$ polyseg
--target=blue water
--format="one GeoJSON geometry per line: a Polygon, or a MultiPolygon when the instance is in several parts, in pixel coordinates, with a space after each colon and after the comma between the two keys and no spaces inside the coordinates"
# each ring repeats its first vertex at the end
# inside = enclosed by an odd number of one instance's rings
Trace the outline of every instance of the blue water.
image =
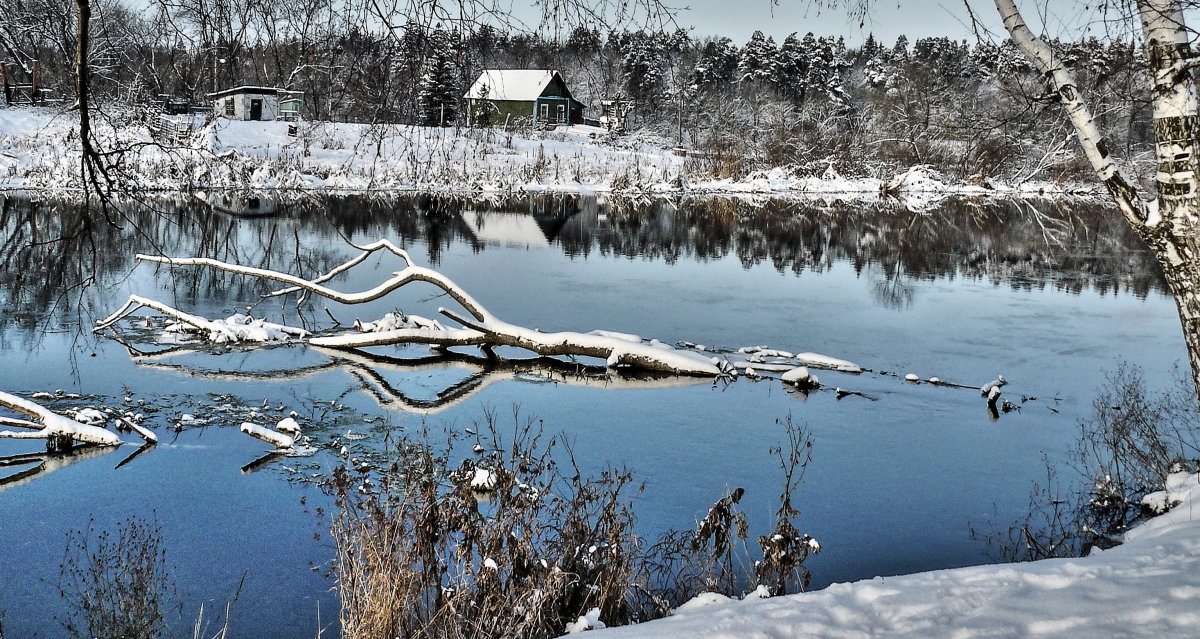
{"type": "MultiPolygon", "coordinates": [[[[1139,365],[1152,385],[1168,381],[1185,350],[1174,308],[1151,261],[1115,215],[1089,204],[1037,205],[1039,213],[1063,222],[1049,240],[1026,206],[953,202],[919,213],[879,204],[708,202],[617,204],[571,199],[481,203],[420,199],[391,201],[341,199],[280,206],[276,217],[238,220],[191,203],[137,219],[168,255],[201,255],[312,275],[351,256],[341,237],[363,242],[387,237],[448,276],[506,321],[547,330],[612,330],[728,348],[758,344],[849,359],[872,370],[859,376],[819,370],[823,385],[863,392],[840,400],[828,389],[799,399],[774,380],[613,389],[512,379],[489,384],[452,406],[419,415],[375,400],[345,366],[332,365],[295,376],[285,371],[331,364],[330,356],[300,346],[185,354],[148,361],[132,358],[126,347],[80,330],[137,292],[211,318],[242,310],[262,291],[242,278],[132,263],[130,253],[154,249],[129,230],[105,230],[98,283],[46,311],[60,285],[32,286],[60,272],[47,256],[32,269],[9,257],[0,291],[0,389],[25,395],[58,389],[97,397],[77,405],[144,401],[162,409],[147,420],[164,442],[117,470],[130,445],[0,491],[0,612],[6,637],[55,637],[62,633],[53,618],[67,613],[55,587],[68,530],[110,527],[134,514],[160,525],[183,607],[170,618],[177,629],[191,628],[203,602],[207,619],[220,620],[231,598],[231,636],[309,637],[336,618],[336,597],[324,573],[332,557],[321,491],[294,476],[328,472],[331,454],[270,464],[251,474],[238,470],[264,452],[266,445],[235,432],[240,417],[214,408],[231,395],[251,406],[283,407],[336,429],[461,430],[479,420],[487,407],[507,415],[513,406],[569,437],[584,469],[625,464],[647,483],[637,508],[639,531],[651,538],[669,528],[690,528],[727,489],[743,486],[752,535],[769,527],[782,474],[768,450],[785,439],[778,421],[790,417],[811,431],[814,458],[793,500],[801,511],[796,525],[822,542],[823,552],[807,561],[815,585],[995,560],[970,530],[1002,527],[1024,515],[1032,483],[1046,476],[1043,458],[1062,466],[1106,370],[1139,365]],[[974,385],[1005,375],[1005,398],[1038,397],[993,422],[977,391],[904,383],[908,372],[974,385]],[[208,427],[172,431],[182,413],[214,417],[208,427]],[[519,215],[534,210],[540,227],[519,215]]],[[[394,308],[431,317],[448,301],[426,286],[354,309],[319,301],[298,313],[312,325],[376,318],[394,308]]],[[[384,368],[381,378],[410,397],[428,400],[471,373],[460,367],[384,368]]],[[[401,266],[394,258],[372,259],[332,285],[346,291],[367,289],[401,266]]],[[[300,322],[295,306],[275,300],[255,307],[277,321],[300,322]]],[[[5,233],[19,243],[29,231],[20,215],[3,218],[5,233]]],[[[37,450],[39,444],[0,439],[0,456],[37,450]]],[[[404,349],[403,357],[426,356],[425,349],[404,349]]]]}

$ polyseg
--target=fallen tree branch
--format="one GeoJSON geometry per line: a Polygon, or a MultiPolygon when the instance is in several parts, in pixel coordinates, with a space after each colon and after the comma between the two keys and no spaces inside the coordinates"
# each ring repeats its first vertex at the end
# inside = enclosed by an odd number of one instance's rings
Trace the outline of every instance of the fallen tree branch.
{"type": "MultiPolygon", "coordinates": [[[[414,266],[413,262],[407,251],[396,246],[388,240],[383,239],[361,246],[350,244],[361,251],[359,255],[347,261],[324,274],[308,281],[314,284],[320,284],[326,282],[360,264],[377,251],[382,249],[402,258],[408,266],[414,266]]],[[[285,295],[303,290],[299,285],[277,290],[263,295],[263,297],[272,297],[285,295]]]]}
{"type": "Polygon", "coordinates": [[[101,427],[87,425],[53,412],[34,402],[0,391],[0,406],[31,417],[42,424],[41,428],[33,432],[0,431],[0,438],[37,438],[68,437],[73,441],[108,446],[119,446],[122,442],[116,434],[101,427]]]}
{"type": "Polygon", "coordinates": [[[131,294],[125,304],[116,312],[96,323],[93,332],[97,332],[111,326],[121,319],[144,307],[153,309],[199,332],[206,333],[209,340],[217,343],[249,341],[276,341],[291,336],[303,338],[309,334],[306,330],[256,319],[245,315],[237,314],[223,320],[211,320],[184,312],[158,301],[131,294]]]}
{"type": "MultiPolygon", "coordinates": [[[[357,293],[344,293],[296,276],[265,269],[235,265],[208,258],[175,258],[138,255],[136,259],[175,266],[205,266],[225,271],[290,284],[293,290],[304,290],[340,303],[353,304],[374,301],[410,283],[423,282],[436,286],[460,304],[470,318],[443,308],[438,312],[462,324],[464,328],[449,328],[427,325],[407,326],[389,331],[373,331],[361,335],[349,334],[315,338],[309,341],[315,345],[336,348],[354,348],[411,343],[422,343],[437,346],[514,346],[545,356],[582,356],[604,359],[610,367],[623,365],[649,370],[688,375],[720,376],[726,373],[713,359],[652,340],[647,342],[636,337],[604,332],[583,333],[573,332],[542,333],[499,320],[465,291],[448,278],[434,270],[415,266],[406,252],[385,241],[359,247],[365,253],[385,249],[405,259],[407,266],[388,280],[369,290],[357,293]]],[[[333,270],[341,272],[360,262],[361,255],[333,270]]],[[[105,327],[127,310],[123,309],[99,324],[105,327]]],[[[187,316],[193,325],[206,319],[187,316]]],[[[136,302],[149,306],[143,297],[136,302]]]]}
{"type": "Polygon", "coordinates": [[[479,321],[486,321],[492,317],[478,302],[443,275],[431,269],[411,265],[394,273],[393,277],[371,289],[357,293],[344,293],[296,276],[266,269],[235,265],[208,258],[172,258],[137,254],[135,260],[161,263],[173,266],[206,266],[220,270],[284,283],[343,304],[358,304],[376,300],[410,283],[419,281],[429,283],[442,289],[479,321]]]}
{"type": "Polygon", "coordinates": [[[241,432],[272,445],[279,449],[291,449],[295,443],[294,437],[251,423],[247,422],[240,425],[241,432]]]}

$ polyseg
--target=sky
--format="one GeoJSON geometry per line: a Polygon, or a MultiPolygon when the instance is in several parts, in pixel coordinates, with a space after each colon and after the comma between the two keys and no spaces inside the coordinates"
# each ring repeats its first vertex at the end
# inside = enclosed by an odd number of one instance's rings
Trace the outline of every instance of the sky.
{"type": "Polygon", "coordinates": [[[953,3],[909,0],[906,7],[897,8],[897,0],[885,0],[873,8],[863,27],[843,9],[820,9],[805,0],[781,0],[777,6],[769,0],[688,0],[685,6],[690,8],[681,12],[677,21],[693,27],[694,36],[725,35],[740,44],[745,42],[756,29],[780,41],[792,32],[804,33],[811,31],[817,35],[843,35],[849,43],[861,43],[870,32],[878,39],[890,42],[903,33],[911,39],[930,36],[944,36],[960,39],[970,37],[971,32],[965,18],[966,12],[959,0],[953,3]]]}
{"type": "MultiPolygon", "coordinates": [[[[958,40],[975,40],[966,8],[968,4],[983,26],[997,38],[1005,34],[992,0],[875,0],[863,26],[844,9],[819,8],[810,0],[740,0],[666,0],[676,7],[685,7],[676,18],[680,25],[693,27],[693,37],[725,35],[741,46],[755,30],[761,30],[779,43],[791,32],[844,36],[850,45],[860,44],[870,32],[879,40],[890,43],[903,33],[911,40],[923,37],[943,36],[958,40]]],[[[1072,37],[1082,34],[1102,37],[1108,30],[1104,17],[1087,8],[1088,3],[1078,0],[1039,0],[1018,3],[1027,21],[1039,33],[1044,23],[1049,35],[1072,37]]],[[[1113,28],[1122,31],[1129,23],[1110,16],[1113,28]]]]}

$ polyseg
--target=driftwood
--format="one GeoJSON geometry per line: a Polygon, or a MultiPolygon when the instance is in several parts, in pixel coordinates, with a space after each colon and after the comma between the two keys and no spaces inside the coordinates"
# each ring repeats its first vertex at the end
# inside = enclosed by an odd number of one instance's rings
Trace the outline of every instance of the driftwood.
{"type": "Polygon", "coordinates": [[[103,446],[116,446],[122,443],[117,434],[97,426],[87,425],[49,410],[36,403],[4,392],[0,392],[0,406],[31,417],[39,423],[27,422],[23,420],[7,419],[5,425],[29,429],[28,432],[0,431],[0,438],[12,438],[25,439],[38,438],[47,439],[49,445],[57,440],[93,444],[103,446]]]}
{"type": "MultiPolygon", "coordinates": [[[[238,321],[252,321],[288,338],[297,337],[313,347],[336,351],[334,366],[346,368],[380,404],[397,404],[416,412],[433,412],[456,403],[496,381],[518,377],[531,360],[535,375],[544,375],[560,383],[592,385],[643,385],[647,380],[628,380],[612,373],[634,371],[695,378],[779,377],[789,391],[811,391],[821,387],[811,368],[857,374],[866,370],[854,363],[814,353],[795,354],[762,346],[715,352],[684,342],[680,347],[613,331],[573,332],[543,332],[503,321],[450,279],[433,269],[416,266],[408,253],[385,239],[357,247],[359,254],[331,270],[311,279],[267,269],[239,265],[202,257],[187,258],[139,255],[135,259],[175,268],[200,266],[281,283],[284,287],[266,294],[264,298],[300,293],[302,299],[313,295],[346,305],[375,301],[411,283],[428,283],[458,303],[462,310],[438,308],[438,313],[458,325],[443,326],[441,322],[395,312],[373,322],[356,321],[352,331],[310,337],[306,331],[237,316],[238,321]],[[409,398],[390,385],[380,372],[387,369],[408,370],[428,364],[433,366],[464,365],[472,370],[468,377],[428,400],[409,398]],[[324,284],[381,251],[402,259],[404,267],[376,286],[360,292],[341,292],[324,284]],[[360,349],[371,347],[415,344],[431,346],[439,353],[427,360],[390,360],[371,355],[360,349]],[[504,346],[526,350],[539,357],[508,368],[493,364],[501,361],[493,349],[504,346]],[[602,360],[603,367],[582,366],[571,361],[577,356],[602,360]],[[448,350],[453,347],[476,347],[483,352],[479,358],[448,350]],[[562,370],[545,362],[562,362],[580,374],[562,370]]],[[[228,334],[230,321],[211,321],[143,297],[132,296],[120,310],[97,323],[96,331],[106,328],[141,307],[151,308],[218,341],[241,341],[254,338],[228,334]]],[[[328,368],[324,365],[289,371],[287,376],[309,374],[328,368]]],[[[969,387],[929,377],[929,384],[964,388],[969,387]]],[[[212,373],[212,375],[255,376],[251,373],[212,373]]],[[[266,441],[280,447],[274,430],[266,441]]],[[[857,393],[842,390],[838,397],[857,393]]],[[[169,356],[169,350],[150,357],[169,356]]],[[[662,381],[648,380],[651,386],[662,381]]]]}
{"type": "MultiPolygon", "coordinates": [[[[462,326],[448,328],[426,322],[389,330],[310,338],[310,344],[331,348],[348,349],[385,345],[420,343],[438,347],[475,346],[487,349],[498,346],[518,347],[543,356],[582,356],[603,359],[610,367],[625,366],[680,375],[721,376],[729,373],[709,357],[656,342],[616,333],[598,331],[590,333],[568,332],[543,333],[502,321],[451,280],[435,270],[416,266],[407,252],[385,240],[359,247],[361,254],[330,272],[312,280],[270,270],[231,264],[208,258],[179,258],[139,255],[135,259],[174,266],[202,266],[282,283],[288,287],[270,295],[302,291],[344,304],[356,304],[376,300],[408,284],[421,281],[437,287],[461,306],[465,314],[440,307],[439,312],[462,326]],[[384,282],[369,290],[355,293],[345,293],[324,286],[322,282],[362,261],[368,255],[381,249],[403,259],[406,266],[384,282]]],[[[97,324],[96,330],[110,326],[118,319],[144,305],[202,330],[213,330],[208,320],[177,311],[164,304],[132,295],[130,301],[117,312],[97,324]]]]}
{"type": "Polygon", "coordinates": [[[295,443],[295,437],[251,423],[247,422],[240,425],[240,431],[243,433],[272,445],[279,449],[291,449],[295,443]]]}
{"type": "Polygon", "coordinates": [[[214,342],[269,341],[293,336],[299,338],[307,336],[308,332],[302,329],[271,323],[241,315],[235,315],[223,320],[213,320],[186,313],[158,301],[135,295],[131,295],[123,306],[111,315],[97,322],[94,331],[99,331],[109,327],[122,318],[144,307],[153,309],[177,321],[181,325],[197,332],[206,333],[209,340],[214,342]]]}

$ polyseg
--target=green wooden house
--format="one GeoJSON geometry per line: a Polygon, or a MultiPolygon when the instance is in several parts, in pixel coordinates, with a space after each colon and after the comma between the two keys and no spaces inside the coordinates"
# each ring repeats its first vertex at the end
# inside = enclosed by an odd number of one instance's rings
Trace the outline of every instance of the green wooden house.
{"type": "Polygon", "coordinates": [[[569,89],[560,74],[555,70],[509,70],[484,70],[465,95],[469,123],[475,125],[502,125],[520,118],[537,124],[562,125],[583,123],[583,104],[572,97],[569,89]]]}

